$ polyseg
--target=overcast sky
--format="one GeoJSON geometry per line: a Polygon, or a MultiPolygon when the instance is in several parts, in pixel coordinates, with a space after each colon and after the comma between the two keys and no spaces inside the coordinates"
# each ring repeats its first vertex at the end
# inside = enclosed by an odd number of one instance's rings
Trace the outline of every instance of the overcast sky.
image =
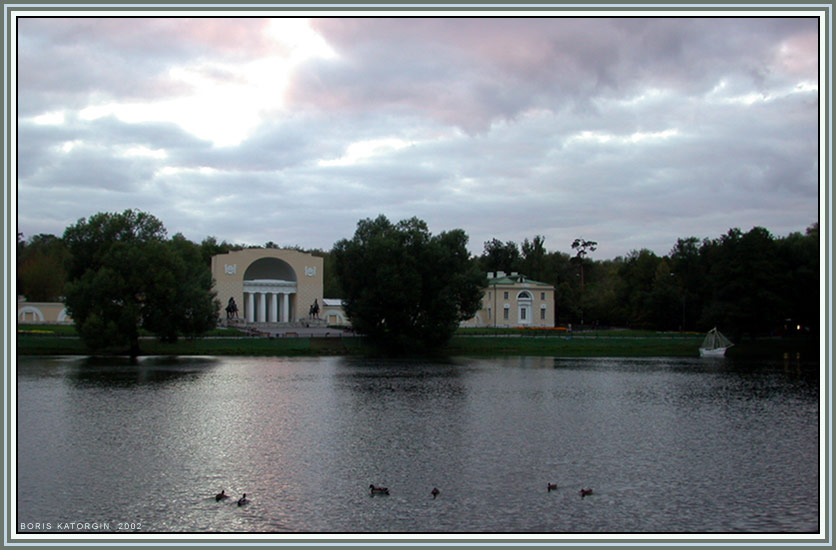
{"type": "Polygon", "coordinates": [[[779,238],[818,221],[818,21],[813,18],[557,18],[292,19],[218,18],[20,19],[18,25],[18,229],[27,238],[40,233],[62,234],[68,225],[98,212],[136,208],[157,215],[171,235],[179,232],[197,243],[209,235],[232,243],[293,245],[326,249],[353,235],[358,220],[383,214],[395,221],[417,215],[435,233],[461,227],[470,236],[470,251],[479,255],[486,240],[518,241],[542,234],[547,250],[571,253],[571,241],[580,237],[600,243],[592,259],[614,258],[645,247],[667,255],[679,237],[717,238],[733,227],[764,226],[779,238]]]}

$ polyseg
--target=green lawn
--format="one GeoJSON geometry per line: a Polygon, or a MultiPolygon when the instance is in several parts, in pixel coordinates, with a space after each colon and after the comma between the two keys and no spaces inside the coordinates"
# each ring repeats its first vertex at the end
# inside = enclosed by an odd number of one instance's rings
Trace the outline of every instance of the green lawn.
{"type": "MultiPolygon", "coordinates": [[[[692,333],[658,333],[647,331],[612,330],[567,332],[506,329],[494,332],[483,329],[461,329],[452,339],[442,354],[452,356],[542,355],[565,357],[696,357],[703,335],[692,333]]],[[[362,337],[299,338],[260,338],[248,337],[233,329],[219,329],[201,338],[180,340],[173,344],[166,344],[150,337],[141,338],[140,346],[144,355],[247,355],[270,356],[310,355],[350,355],[374,353],[362,337]]],[[[88,353],[72,326],[59,325],[23,325],[18,327],[16,352],[20,355],[84,355],[88,353]]],[[[729,356],[779,358],[803,353],[806,358],[816,358],[818,350],[818,339],[775,339],[766,338],[740,342],[728,351],[729,356]]],[[[123,354],[123,349],[106,350],[105,354],[123,354]]]]}
{"type": "Polygon", "coordinates": [[[629,336],[625,335],[611,336],[580,336],[576,334],[570,337],[559,336],[551,337],[493,336],[480,337],[455,336],[448,346],[448,352],[452,355],[548,355],[570,357],[599,357],[668,356],[672,357],[697,356],[702,337],[686,336],[629,336]]]}

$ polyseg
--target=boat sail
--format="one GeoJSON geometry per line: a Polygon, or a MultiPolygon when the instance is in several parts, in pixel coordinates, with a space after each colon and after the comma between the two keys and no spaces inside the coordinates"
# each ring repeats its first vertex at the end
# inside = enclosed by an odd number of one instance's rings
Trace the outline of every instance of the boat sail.
{"type": "Polygon", "coordinates": [[[721,333],[715,327],[708,332],[699,350],[700,356],[703,357],[712,357],[724,356],[727,349],[734,345],[732,342],[721,333]]]}

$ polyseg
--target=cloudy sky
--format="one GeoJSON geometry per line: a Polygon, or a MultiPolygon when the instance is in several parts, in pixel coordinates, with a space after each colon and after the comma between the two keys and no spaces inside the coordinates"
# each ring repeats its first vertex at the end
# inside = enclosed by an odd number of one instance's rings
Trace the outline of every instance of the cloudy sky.
{"type": "Polygon", "coordinates": [[[542,234],[547,250],[569,252],[576,237],[600,242],[593,259],[611,258],[644,248],[666,255],[679,237],[716,238],[732,228],[767,227],[776,237],[803,230],[818,219],[818,21],[813,18],[320,18],[232,18],[21,18],[17,23],[18,229],[26,237],[41,233],[62,234],[67,225],[98,212],[136,208],[155,214],[169,231],[199,242],[209,235],[232,243],[293,245],[325,249],[353,234],[358,220],[383,214],[394,221],[414,216],[425,220],[433,233],[460,227],[469,234],[471,252],[480,254],[487,239],[518,242],[542,234]]]}

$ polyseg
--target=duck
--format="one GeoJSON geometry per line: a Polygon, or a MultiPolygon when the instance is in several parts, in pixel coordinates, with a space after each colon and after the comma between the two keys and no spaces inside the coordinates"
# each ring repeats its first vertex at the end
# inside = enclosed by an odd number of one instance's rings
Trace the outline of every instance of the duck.
{"type": "Polygon", "coordinates": [[[433,497],[434,500],[440,493],[440,492],[438,488],[433,488],[431,492],[431,494],[433,497]]]}
{"type": "Polygon", "coordinates": [[[238,498],[237,505],[239,506],[243,506],[249,503],[250,502],[246,497],[246,493],[244,493],[242,497],[239,500],[238,498]]]}
{"type": "Polygon", "coordinates": [[[593,490],[590,488],[582,488],[579,493],[581,497],[584,497],[593,494],[593,490]]]}
{"type": "Polygon", "coordinates": [[[370,492],[372,495],[379,494],[384,494],[388,496],[389,492],[388,488],[384,487],[378,487],[373,484],[370,484],[370,492]]]}
{"type": "Polygon", "coordinates": [[[223,490],[215,496],[215,501],[219,501],[230,498],[229,495],[225,495],[225,490],[223,490]]]}
{"type": "Polygon", "coordinates": [[[553,490],[557,490],[558,487],[556,483],[547,483],[547,492],[551,492],[553,490]]]}

